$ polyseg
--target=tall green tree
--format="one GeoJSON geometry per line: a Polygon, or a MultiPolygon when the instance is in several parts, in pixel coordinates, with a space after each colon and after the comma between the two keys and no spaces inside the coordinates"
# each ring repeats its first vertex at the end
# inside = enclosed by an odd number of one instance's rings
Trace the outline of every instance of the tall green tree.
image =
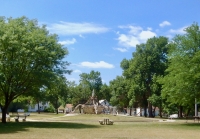
{"type": "Polygon", "coordinates": [[[91,92],[94,90],[97,97],[98,99],[100,96],[99,92],[100,90],[102,85],[102,81],[101,77],[100,72],[92,70],[88,75],[88,73],[84,73],[80,74],[80,84],[82,87],[83,88],[88,88],[90,89],[90,93],[91,92]]]}
{"type": "MultiPolygon", "coordinates": [[[[175,104],[181,108],[182,106],[186,107],[191,106],[191,103],[194,107],[195,99],[196,97],[197,101],[200,101],[200,85],[199,87],[200,79],[200,46],[200,29],[197,23],[195,23],[185,29],[185,34],[183,35],[178,35],[174,37],[172,41],[169,45],[170,49],[168,57],[169,61],[169,66],[166,71],[167,75],[160,79],[160,84],[161,82],[163,84],[162,89],[162,97],[167,99],[167,101],[173,104],[175,104]]],[[[180,118],[182,113],[180,108],[180,118]]]]}
{"type": "Polygon", "coordinates": [[[110,101],[110,99],[112,95],[111,96],[111,91],[110,87],[106,84],[104,83],[101,87],[99,94],[99,100],[102,99],[107,99],[105,100],[110,101]]]}
{"type": "Polygon", "coordinates": [[[76,85],[75,81],[67,81],[68,95],[67,93],[66,103],[69,103],[75,105],[77,104],[77,100],[76,102],[77,98],[75,96],[76,93],[78,89],[77,84],[76,85]]]}
{"type": "Polygon", "coordinates": [[[133,105],[134,101],[144,108],[145,116],[147,115],[146,110],[147,106],[148,108],[149,117],[153,117],[152,108],[152,104],[148,99],[152,94],[156,93],[159,95],[161,95],[157,92],[161,92],[161,87],[160,90],[154,90],[153,87],[156,82],[152,79],[157,79],[156,77],[164,74],[164,72],[167,66],[167,47],[168,39],[162,36],[157,38],[155,37],[148,39],[147,42],[136,46],[136,50],[133,54],[133,58],[129,60],[123,60],[120,66],[124,69],[123,74],[126,78],[126,80],[129,80],[131,86],[129,91],[129,95],[128,95],[133,105]]]}
{"type": "Polygon", "coordinates": [[[49,33],[45,26],[39,26],[36,20],[30,20],[25,17],[15,18],[17,19],[9,18],[5,18],[1,17],[0,20],[0,106],[2,110],[2,122],[6,124],[6,113],[9,105],[12,101],[20,96],[25,95],[30,95],[34,94],[33,87],[37,87],[40,88],[45,85],[47,86],[52,80],[56,74],[55,73],[61,74],[70,72],[67,69],[68,62],[62,60],[68,53],[67,49],[62,47],[62,45],[58,43],[58,39],[57,35],[49,33]]]}
{"type": "Polygon", "coordinates": [[[69,87],[69,90],[70,88],[68,99],[69,102],[76,106],[78,104],[82,104],[86,103],[91,95],[91,90],[87,87],[86,87],[81,84],[78,85],[72,86],[69,87]]]}
{"type": "Polygon", "coordinates": [[[128,86],[126,81],[124,77],[122,76],[117,76],[116,79],[115,79],[111,81],[110,82],[110,87],[112,92],[111,93],[112,97],[111,97],[110,101],[113,106],[118,106],[120,108],[127,108],[129,105],[129,101],[127,93],[128,93],[128,87],[130,86],[128,86]]]}
{"type": "Polygon", "coordinates": [[[65,105],[67,101],[69,87],[68,89],[67,85],[67,81],[65,77],[60,76],[59,75],[55,81],[54,79],[54,81],[46,91],[46,101],[50,102],[50,103],[54,108],[55,109],[57,114],[58,114],[58,108],[61,106],[59,105],[65,106],[65,105]]]}

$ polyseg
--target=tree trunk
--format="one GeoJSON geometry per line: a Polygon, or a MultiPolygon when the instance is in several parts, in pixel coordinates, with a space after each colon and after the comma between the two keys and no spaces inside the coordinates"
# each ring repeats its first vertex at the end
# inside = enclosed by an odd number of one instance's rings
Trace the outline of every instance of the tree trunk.
{"type": "Polygon", "coordinates": [[[153,118],[155,117],[155,113],[156,107],[154,107],[152,112],[153,118]]]}
{"type": "Polygon", "coordinates": [[[5,106],[1,108],[2,112],[2,123],[6,123],[6,119],[7,109],[8,106],[5,106]]]}
{"type": "Polygon", "coordinates": [[[132,115],[132,108],[130,106],[130,113],[129,113],[131,117],[132,115]]]}
{"type": "Polygon", "coordinates": [[[140,116],[142,116],[142,108],[140,106],[140,116]]]}
{"type": "Polygon", "coordinates": [[[58,99],[57,97],[56,104],[56,114],[58,114],[58,106],[59,108],[58,103],[58,99]]]}
{"type": "Polygon", "coordinates": [[[40,114],[40,106],[38,101],[38,114],[40,114]]]}
{"type": "Polygon", "coordinates": [[[8,111],[8,108],[11,102],[10,100],[6,99],[5,104],[3,107],[1,104],[2,116],[2,123],[6,123],[6,115],[8,111]]]}
{"type": "Polygon", "coordinates": [[[160,103],[159,112],[160,118],[162,118],[162,103],[160,103]]]}
{"type": "Polygon", "coordinates": [[[186,115],[187,116],[189,116],[189,114],[191,110],[191,108],[188,108],[186,115]]]}
{"type": "Polygon", "coordinates": [[[144,109],[144,116],[147,117],[147,106],[145,104],[144,109]]]}
{"type": "Polygon", "coordinates": [[[148,100],[148,109],[149,117],[153,117],[152,110],[152,105],[148,100]]]}
{"type": "Polygon", "coordinates": [[[182,118],[183,117],[182,112],[183,114],[183,106],[179,106],[179,117],[182,118]]]}
{"type": "Polygon", "coordinates": [[[146,97],[144,93],[143,97],[143,101],[144,111],[144,116],[147,117],[147,112],[148,102],[146,97]]]}

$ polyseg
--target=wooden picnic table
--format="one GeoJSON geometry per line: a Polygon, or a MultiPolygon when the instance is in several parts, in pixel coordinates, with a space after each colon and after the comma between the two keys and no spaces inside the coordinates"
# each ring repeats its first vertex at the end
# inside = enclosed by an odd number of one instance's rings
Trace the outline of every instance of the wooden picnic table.
{"type": "Polygon", "coordinates": [[[26,120],[27,114],[23,112],[18,112],[17,115],[16,114],[14,120],[15,118],[15,122],[19,122],[19,118],[20,120],[21,118],[24,123],[26,120]]]}
{"type": "Polygon", "coordinates": [[[198,121],[199,124],[200,116],[186,116],[186,124],[189,118],[190,119],[194,119],[194,123],[196,121],[198,121]]]}
{"type": "Polygon", "coordinates": [[[200,116],[193,116],[194,120],[194,123],[197,119],[199,124],[199,122],[200,116]]]}
{"type": "Polygon", "coordinates": [[[104,120],[99,120],[99,123],[102,125],[113,125],[114,122],[111,120],[107,118],[102,119],[104,120]]]}

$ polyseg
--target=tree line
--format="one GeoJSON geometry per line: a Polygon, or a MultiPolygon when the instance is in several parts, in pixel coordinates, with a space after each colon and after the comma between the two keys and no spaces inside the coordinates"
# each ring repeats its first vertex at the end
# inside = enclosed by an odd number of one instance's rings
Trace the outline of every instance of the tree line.
{"type": "Polygon", "coordinates": [[[160,115],[162,118],[162,113],[170,114],[174,112],[178,113],[179,117],[183,117],[183,114],[187,115],[193,113],[194,113],[194,106],[200,102],[200,65],[200,32],[199,27],[197,23],[193,23],[193,24],[185,29],[185,34],[182,35],[178,34],[171,40],[163,36],[150,38],[144,43],[140,44],[136,46],[136,51],[132,53],[132,58],[128,60],[124,58],[121,63],[121,67],[123,70],[123,75],[117,78],[110,82],[110,84],[113,89],[114,96],[110,99],[112,100],[113,97],[113,102],[124,105],[124,107],[134,107],[139,106],[144,108],[144,115],[147,116],[147,108],[149,117],[154,117],[155,107],[158,107],[160,111],[160,115]]]}
{"type": "Polygon", "coordinates": [[[92,70],[90,73],[81,73],[79,84],[67,80],[65,75],[73,72],[67,68],[71,64],[64,59],[68,54],[67,48],[58,43],[58,36],[55,34],[50,34],[44,25],[39,27],[37,20],[31,20],[26,17],[15,18],[17,19],[1,17],[0,20],[0,107],[2,111],[2,122],[6,124],[6,114],[10,105],[16,102],[23,102],[29,104],[33,104],[48,101],[58,114],[58,107],[67,103],[71,103],[75,105],[79,104],[83,104],[88,100],[93,89],[98,99],[106,99],[114,106],[121,108],[132,108],[140,107],[144,108],[144,115],[147,116],[147,108],[149,117],[154,117],[155,107],[159,108],[161,118],[163,113],[179,112],[181,118],[183,113],[187,115],[193,112],[194,104],[200,101],[200,86],[199,88],[200,72],[199,62],[200,56],[200,32],[198,24],[194,23],[185,29],[185,34],[181,35],[177,35],[171,40],[163,36],[150,38],[144,43],[137,45],[131,59],[123,59],[120,64],[123,71],[122,75],[115,78],[108,85],[102,83],[100,72],[92,70]]]}
{"type": "Polygon", "coordinates": [[[68,95],[67,102],[75,105],[85,103],[91,95],[92,90],[94,89],[98,99],[107,99],[112,105],[122,109],[125,108],[133,108],[140,107],[144,108],[144,115],[150,117],[155,117],[155,108],[158,106],[161,118],[164,112],[166,114],[178,113],[180,117],[191,114],[194,115],[194,105],[200,101],[199,92],[199,85],[198,85],[200,77],[199,71],[200,71],[199,65],[200,33],[199,27],[197,23],[195,23],[184,29],[185,33],[182,35],[177,35],[170,40],[166,37],[163,36],[150,38],[144,43],[136,45],[136,49],[132,54],[132,59],[123,59],[120,64],[123,71],[122,75],[117,77],[108,83],[110,85],[103,84],[101,78],[100,72],[92,70],[90,73],[84,73],[80,74],[80,81],[77,86],[74,82],[71,86],[68,95]]]}

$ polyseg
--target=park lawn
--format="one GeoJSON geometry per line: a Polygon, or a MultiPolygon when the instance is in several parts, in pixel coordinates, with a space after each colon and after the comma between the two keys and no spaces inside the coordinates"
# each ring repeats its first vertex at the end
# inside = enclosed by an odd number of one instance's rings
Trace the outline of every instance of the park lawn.
{"type": "Polygon", "coordinates": [[[113,139],[170,139],[200,139],[200,123],[195,123],[191,120],[187,123],[183,120],[177,120],[174,122],[159,122],[160,119],[152,118],[148,118],[128,116],[99,115],[86,114],[71,116],[64,116],[64,114],[54,115],[56,114],[48,114],[43,113],[39,114],[33,114],[27,118],[27,122],[19,122],[19,123],[12,121],[6,124],[0,124],[0,139],[53,139],[102,139],[106,138],[113,139]],[[113,120],[115,125],[100,125],[97,121],[106,117],[113,120]],[[40,121],[32,121],[34,120],[42,120],[40,121]]]}

